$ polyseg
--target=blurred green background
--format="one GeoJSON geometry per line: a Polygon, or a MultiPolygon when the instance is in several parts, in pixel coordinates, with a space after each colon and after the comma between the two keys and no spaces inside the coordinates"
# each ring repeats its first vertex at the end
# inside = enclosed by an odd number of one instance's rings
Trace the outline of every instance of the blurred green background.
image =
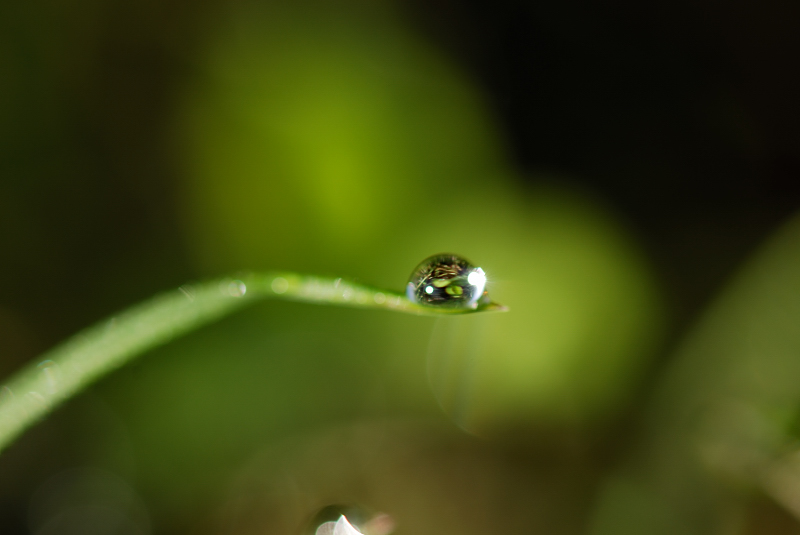
{"type": "Polygon", "coordinates": [[[462,254],[487,271],[491,295],[511,312],[439,319],[279,302],[264,303],[152,352],[87,390],[27,433],[0,457],[0,534],[96,535],[313,533],[318,512],[334,505],[364,518],[381,511],[393,517],[397,533],[702,534],[800,534],[800,463],[797,459],[800,353],[800,184],[798,8],[778,1],[722,6],[709,1],[675,5],[505,2],[217,2],[34,2],[0,7],[0,373],[8,374],[76,331],[158,292],[190,281],[248,270],[282,269],[350,278],[400,290],[417,262],[440,251],[462,254]]]}

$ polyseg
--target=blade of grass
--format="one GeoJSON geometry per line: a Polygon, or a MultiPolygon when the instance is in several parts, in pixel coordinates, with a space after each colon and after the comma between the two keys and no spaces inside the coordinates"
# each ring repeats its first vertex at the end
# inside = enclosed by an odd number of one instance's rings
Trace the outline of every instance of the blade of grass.
{"type": "Polygon", "coordinates": [[[505,309],[496,303],[482,302],[474,309],[440,309],[418,305],[408,300],[405,295],[396,292],[376,289],[339,278],[327,278],[284,272],[245,275],[237,279],[230,278],[183,286],[134,306],[81,332],[49,351],[21,370],[0,387],[0,451],[7,446],[28,427],[89,384],[140,354],[262,299],[273,298],[364,308],[384,309],[420,315],[460,314],[505,309]]]}

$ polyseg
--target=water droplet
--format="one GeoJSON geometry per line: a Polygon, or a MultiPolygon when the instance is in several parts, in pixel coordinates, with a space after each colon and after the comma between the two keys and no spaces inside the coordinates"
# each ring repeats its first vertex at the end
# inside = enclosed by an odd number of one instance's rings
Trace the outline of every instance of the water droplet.
{"type": "Polygon", "coordinates": [[[337,522],[331,521],[327,521],[323,523],[315,530],[314,535],[334,535],[335,527],[337,522]]]}
{"type": "Polygon", "coordinates": [[[59,379],[59,367],[53,360],[46,360],[36,365],[42,372],[45,377],[47,388],[49,394],[54,394],[57,390],[59,379]]]}
{"type": "Polygon", "coordinates": [[[334,531],[334,527],[336,523],[342,515],[346,516],[351,522],[359,523],[368,516],[362,508],[355,506],[340,504],[334,504],[322,508],[316,513],[305,531],[309,535],[333,535],[334,531]]]}
{"type": "Polygon", "coordinates": [[[276,277],[271,284],[271,290],[277,294],[282,294],[287,291],[289,286],[288,282],[285,278],[281,277],[276,277]]]}
{"type": "Polygon", "coordinates": [[[33,403],[33,404],[45,407],[48,407],[48,403],[44,396],[39,393],[34,391],[29,391],[24,397],[33,403]]]}
{"type": "Polygon", "coordinates": [[[464,258],[451,254],[439,254],[427,258],[414,269],[407,285],[407,297],[413,302],[430,306],[454,308],[476,308],[479,300],[484,294],[486,282],[486,276],[482,269],[474,266],[464,258]]]}
{"type": "Polygon", "coordinates": [[[0,404],[4,403],[13,399],[14,397],[13,391],[7,386],[3,385],[0,389],[0,404]]]}
{"type": "Polygon", "coordinates": [[[379,304],[383,304],[386,300],[386,296],[382,293],[378,292],[374,294],[374,298],[375,303],[379,304]]]}
{"type": "Polygon", "coordinates": [[[349,287],[345,287],[342,292],[342,299],[346,301],[349,301],[353,296],[353,292],[352,288],[349,287]]]}
{"type": "Polygon", "coordinates": [[[245,294],[247,289],[245,283],[239,280],[233,280],[228,282],[226,286],[227,294],[232,297],[243,297],[245,294]]]}
{"type": "Polygon", "coordinates": [[[184,294],[187,299],[191,302],[193,302],[195,298],[195,289],[190,285],[182,285],[177,289],[184,294]]]}

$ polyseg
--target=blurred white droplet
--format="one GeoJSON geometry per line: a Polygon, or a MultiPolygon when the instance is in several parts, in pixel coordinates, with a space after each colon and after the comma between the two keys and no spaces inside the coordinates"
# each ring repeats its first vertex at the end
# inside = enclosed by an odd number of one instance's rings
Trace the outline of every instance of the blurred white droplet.
{"type": "Polygon", "coordinates": [[[377,520],[376,528],[381,523],[379,518],[386,515],[376,515],[367,511],[362,507],[357,505],[333,504],[320,509],[307,526],[303,533],[310,535],[388,535],[389,532],[380,530],[372,531],[367,531],[367,527],[377,520]]]}
{"type": "Polygon", "coordinates": [[[316,531],[314,535],[333,535],[336,522],[328,521],[319,526],[316,531]]]}
{"type": "Polygon", "coordinates": [[[352,526],[343,514],[336,523],[333,530],[333,535],[363,535],[352,526]]]}

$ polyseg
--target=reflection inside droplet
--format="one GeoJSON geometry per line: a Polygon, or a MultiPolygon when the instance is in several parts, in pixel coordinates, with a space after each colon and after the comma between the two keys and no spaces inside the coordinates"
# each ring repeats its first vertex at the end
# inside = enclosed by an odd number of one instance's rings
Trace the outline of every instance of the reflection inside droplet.
{"type": "Polygon", "coordinates": [[[326,521],[317,528],[314,535],[333,535],[335,530],[336,522],[332,521],[326,521]]]}
{"type": "Polygon", "coordinates": [[[245,283],[239,280],[233,280],[228,283],[227,288],[227,293],[232,297],[241,297],[245,295],[246,291],[246,287],[245,283]]]}
{"type": "Polygon", "coordinates": [[[415,268],[409,280],[406,293],[409,300],[423,305],[452,308],[477,308],[479,299],[484,296],[486,277],[482,269],[474,266],[465,259],[454,254],[440,254],[427,258],[415,268]]]}
{"type": "Polygon", "coordinates": [[[38,392],[30,391],[24,397],[33,404],[42,407],[46,407],[49,405],[47,401],[43,395],[38,392]]]}

